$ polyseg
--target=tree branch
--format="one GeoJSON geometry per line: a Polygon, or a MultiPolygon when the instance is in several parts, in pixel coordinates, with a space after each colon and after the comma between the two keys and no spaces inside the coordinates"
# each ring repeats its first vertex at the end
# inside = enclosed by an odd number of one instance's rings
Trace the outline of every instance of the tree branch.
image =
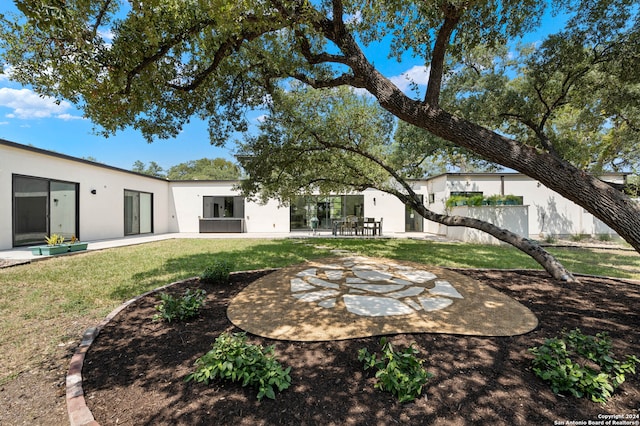
{"type": "Polygon", "coordinates": [[[329,54],[324,52],[320,53],[313,53],[311,48],[311,44],[304,34],[300,31],[296,31],[296,36],[301,53],[310,65],[315,65],[329,62],[334,63],[338,63],[348,65],[347,57],[341,55],[337,55],[329,54]]]}
{"type": "Polygon", "coordinates": [[[445,19],[438,33],[433,50],[427,89],[424,101],[425,103],[435,107],[439,106],[439,101],[444,71],[445,58],[447,49],[451,36],[461,17],[463,9],[450,4],[445,6],[445,19]]]}
{"type": "Polygon", "coordinates": [[[97,15],[91,31],[94,36],[97,34],[97,31],[101,24],[102,24],[102,20],[106,14],[107,11],[109,7],[112,2],[112,0],[105,0],[102,7],[101,8],[97,15]]]}
{"type": "Polygon", "coordinates": [[[358,88],[366,88],[366,84],[365,79],[354,76],[355,75],[345,73],[335,78],[329,79],[315,79],[301,73],[297,73],[290,76],[299,81],[317,89],[320,88],[327,88],[338,87],[348,85],[358,88]]]}

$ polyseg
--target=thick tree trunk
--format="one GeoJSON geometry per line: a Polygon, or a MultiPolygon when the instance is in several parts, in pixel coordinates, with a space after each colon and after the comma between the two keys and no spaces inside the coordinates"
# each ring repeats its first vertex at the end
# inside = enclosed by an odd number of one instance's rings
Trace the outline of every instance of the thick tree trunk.
{"type": "Polygon", "coordinates": [[[423,218],[448,226],[462,226],[477,229],[485,232],[504,242],[513,246],[530,256],[537,262],[555,279],[567,282],[577,282],[574,276],[553,256],[533,241],[518,235],[510,231],[498,227],[488,222],[472,218],[460,216],[448,216],[435,213],[427,209],[422,204],[411,203],[411,205],[423,218]]]}
{"type": "Polygon", "coordinates": [[[381,106],[400,119],[428,131],[433,134],[476,153],[489,160],[518,171],[537,180],[557,193],[583,207],[614,230],[640,253],[640,206],[623,193],[608,184],[563,160],[548,153],[542,152],[451,114],[438,107],[409,98],[371,64],[360,50],[356,42],[349,34],[343,32],[339,34],[327,34],[349,57],[353,73],[357,77],[352,84],[366,89],[377,99],[381,106]]]}
{"type": "MultiPolygon", "coordinates": [[[[489,160],[518,171],[537,180],[559,194],[581,206],[612,228],[640,253],[640,206],[620,191],[551,154],[539,152],[535,149],[451,114],[434,105],[409,98],[375,68],[366,58],[353,37],[346,31],[344,26],[335,27],[328,23],[324,29],[321,24],[318,28],[344,52],[353,74],[349,84],[368,90],[377,99],[381,106],[400,119],[428,131],[433,134],[476,153],[489,160]]],[[[487,230],[466,221],[465,225],[483,230],[532,254],[543,266],[548,263],[543,259],[549,254],[538,247],[528,247],[524,239],[514,234],[503,239],[498,237],[505,230],[487,230]]],[[[557,273],[550,271],[554,277],[562,278],[557,273]]],[[[460,219],[450,218],[454,222],[460,219]]]]}
{"type": "Polygon", "coordinates": [[[543,153],[470,122],[454,116],[438,108],[432,108],[407,97],[387,81],[380,87],[381,80],[377,80],[375,85],[371,88],[382,106],[401,119],[424,129],[459,146],[466,148],[484,157],[489,160],[518,171],[540,182],[557,193],[581,206],[614,230],[640,253],[640,206],[623,193],[597,178],[550,154],[543,153]]]}

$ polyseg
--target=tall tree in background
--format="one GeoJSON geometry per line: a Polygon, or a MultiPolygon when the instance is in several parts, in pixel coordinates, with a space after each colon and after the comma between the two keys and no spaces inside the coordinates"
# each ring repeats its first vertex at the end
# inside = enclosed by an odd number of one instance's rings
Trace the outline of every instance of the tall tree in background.
{"type": "Polygon", "coordinates": [[[498,69],[485,59],[539,25],[548,2],[444,0],[430,2],[353,0],[280,0],[210,1],[159,0],[127,3],[109,0],[15,0],[24,17],[2,19],[0,34],[4,62],[10,65],[13,79],[32,86],[38,93],[71,100],[108,134],[132,125],[150,139],[174,137],[193,116],[209,119],[211,140],[222,145],[233,131],[247,129],[245,110],[261,106],[280,87],[287,87],[293,78],[316,89],[347,85],[368,91],[382,107],[401,120],[496,163],[528,175],[594,214],[640,252],[640,207],[624,194],[599,179],[590,171],[618,165],[619,157],[636,155],[640,97],[640,18],[636,0],[553,1],[554,8],[569,19],[559,33],[498,69]],[[422,59],[430,72],[425,95],[405,94],[377,69],[365,52],[368,47],[380,51],[388,40],[390,59],[411,55],[422,59]]]}
{"type": "Polygon", "coordinates": [[[163,168],[153,161],[150,162],[148,166],[143,162],[137,159],[132,166],[132,171],[139,173],[161,178],[166,178],[166,174],[164,172],[163,168]]]}
{"type": "Polygon", "coordinates": [[[193,160],[170,167],[165,174],[164,169],[152,160],[148,166],[143,162],[139,160],[133,163],[132,171],[152,176],[174,180],[235,180],[240,178],[241,172],[237,165],[229,161],[222,158],[209,159],[204,158],[197,160],[193,160]]]}
{"type": "Polygon", "coordinates": [[[202,159],[190,161],[170,167],[167,174],[167,178],[171,180],[234,180],[239,179],[241,174],[238,166],[231,162],[222,158],[218,158],[212,159],[204,158],[202,159]]]}

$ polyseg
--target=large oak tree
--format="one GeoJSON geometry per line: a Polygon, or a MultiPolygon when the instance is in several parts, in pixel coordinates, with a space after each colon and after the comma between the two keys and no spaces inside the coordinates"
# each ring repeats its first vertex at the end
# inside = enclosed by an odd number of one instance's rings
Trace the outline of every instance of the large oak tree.
{"type": "MultiPolygon", "coordinates": [[[[519,249],[533,258],[555,278],[566,281],[574,281],[573,275],[549,253],[535,242],[493,224],[474,218],[435,213],[425,206],[420,195],[415,192],[412,177],[420,167],[423,157],[416,158],[404,143],[396,143],[393,137],[395,122],[392,115],[383,110],[367,96],[359,96],[348,88],[326,89],[321,90],[304,87],[291,87],[287,90],[273,91],[269,111],[260,126],[259,134],[247,137],[239,147],[241,153],[238,158],[242,166],[251,173],[240,183],[244,194],[257,197],[262,201],[277,199],[287,205],[300,195],[343,193],[374,188],[396,197],[424,218],[448,226],[461,226],[479,229],[519,249]]],[[[430,151],[423,144],[419,144],[423,153],[430,151]]],[[[434,141],[432,145],[440,147],[439,141],[434,141]]]]}
{"type": "Polygon", "coordinates": [[[150,139],[172,137],[194,116],[209,120],[211,141],[224,144],[231,132],[246,129],[246,110],[264,105],[276,88],[287,87],[293,79],[315,88],[346,86],[367,90],[382,107],[397,118],[489,160],[528,175],[596,215],[640,252],[640,206],[590,172],[633,156],[639,127],[640,24],[635,0],[554,1],[552,6],[568,18],[560,35],[515,57],[523,60],[508,64],[497,73],[488,53],[504,51],[508,42],[538,26],[548,2],[512,0],[493,1],[469,0],[416,1],[322,0],[154,0],[126,3],[114,0],[15,0],[24,17],[5,17],[0,28],[4,58],[15,80],[32,86],[39,93],[72,100],[107,134],[132,125],[150,139]],[[389,45],[389,58],[412,54],[429,67],[429,82],[424,96],[408,95],[382,74],[365,52],[374,45],[377,50],[389,45]]]}

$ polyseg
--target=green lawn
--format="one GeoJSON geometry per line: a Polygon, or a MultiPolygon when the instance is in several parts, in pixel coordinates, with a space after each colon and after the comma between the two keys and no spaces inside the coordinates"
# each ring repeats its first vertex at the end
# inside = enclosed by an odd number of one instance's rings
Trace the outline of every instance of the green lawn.
{"type": "MultiPolygon", "coordinates": [[[[537,264],[514,248],[411,240],[305,239],[266,240],[254,239],[186,239],[173,240],[85,253],[74,256],[64,256],[0,270],[0,346],[4,355],[0,358],[0,385],[20,372],[33,367],[46,359],[62,344],[75,341],[86,328],[96,324],[109,312],[123,301],[149,290],[174,281],[198,275],[217,256],[233,261],[236,271],[287,266],[310,259],[329,256],[331,248],[348,250],[363,255],[409,260],[437,266],[510,269],[519,268],[539,268],[537,264]]],[[[598,251],[582,249],[553,249],[553,253],[573,272],[640,279],[640,255],[630,251],[598,251]]]]}

